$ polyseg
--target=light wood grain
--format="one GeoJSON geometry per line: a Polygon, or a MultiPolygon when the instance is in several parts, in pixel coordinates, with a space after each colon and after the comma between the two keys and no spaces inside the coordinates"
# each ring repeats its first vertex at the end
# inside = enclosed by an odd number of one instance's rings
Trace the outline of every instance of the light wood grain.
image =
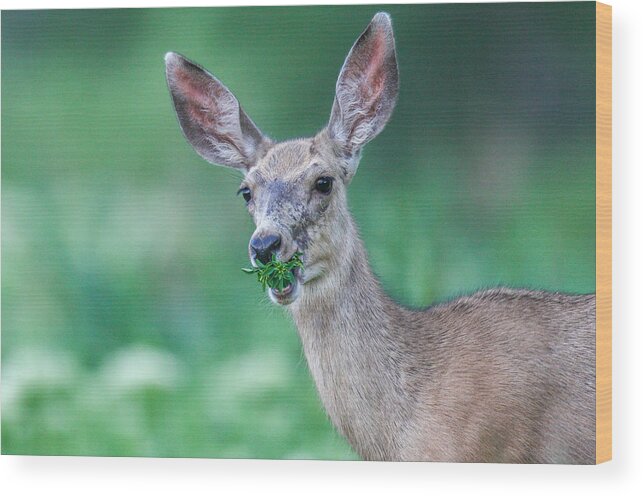
{"type": "Polygon", "coordinates": [[[596,2],[596,284],[597,302],[596,325],[596,464],[610,460],[612,456],[612,357],[611,341],[612,323],[611,297],[612,293],[611,248],[611,182],[612,148],[612,76],[611,72],[612,56],[612,37],[611,6],[596,2]]]}

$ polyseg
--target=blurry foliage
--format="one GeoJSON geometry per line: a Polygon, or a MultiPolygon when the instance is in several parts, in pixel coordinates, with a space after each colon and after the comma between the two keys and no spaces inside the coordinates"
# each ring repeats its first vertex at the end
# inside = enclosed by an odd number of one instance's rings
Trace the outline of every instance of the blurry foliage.
{"type": "Polygon", "coordinates": [[[253,224],[235,194],[240,177],[232,171],[208,165],[193,152],[180,134],[164,81],[163,54],[174,49],[207,67],[232,89],[257,124],[276,140],[315,133],[328,119],[337,73],[351,44],[378,9],[393,14],[402,84],[397,110],[384,133],[368,146],[350,192],[350,203],[370,253],[371,263],[388,291],[404,304],[419,306],[484,287],[502,284],[589,293],[595,289],[594,198],[594,3],[580,3],[121,10],[3,11],[2,15],[2,449],[3,453],[239,457],[355,458],[353,453],[328,423],[309,376],[294,327],[283,311],[270,305],[253,280],[240,274],[253,224]]]}

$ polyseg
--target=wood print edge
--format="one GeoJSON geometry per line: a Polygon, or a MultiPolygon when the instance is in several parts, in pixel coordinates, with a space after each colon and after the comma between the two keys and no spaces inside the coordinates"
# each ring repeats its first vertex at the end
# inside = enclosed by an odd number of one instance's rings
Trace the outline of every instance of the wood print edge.
{"type": "Polygon", "coordinates": [[[611,208],[612,127],[612,6],[596,2],[596,9],[596,297],[597,301],[596,318],[596,463],[601,463],[612,459],[612,284],[611,251],[612,243],[611,208]]]}

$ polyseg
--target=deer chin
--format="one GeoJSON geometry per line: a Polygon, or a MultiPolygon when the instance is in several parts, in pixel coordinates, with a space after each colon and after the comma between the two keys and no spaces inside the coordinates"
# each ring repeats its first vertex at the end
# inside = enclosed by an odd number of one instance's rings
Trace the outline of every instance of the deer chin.
{"type": "Polygon", "coordinates": [[[299,295],[300,289],[300,284],[296,281],[280,291],[279,291],[271,287],[268,291],[270,299],[275,303],[281,305],[285,306],[290,304],[294,302],[299,295]]]}

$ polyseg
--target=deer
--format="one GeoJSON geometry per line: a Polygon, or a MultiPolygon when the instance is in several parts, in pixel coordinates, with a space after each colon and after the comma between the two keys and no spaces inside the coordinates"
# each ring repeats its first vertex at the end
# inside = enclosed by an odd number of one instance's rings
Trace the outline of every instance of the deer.
{"type": "Polygon", "coordinates": [[[317,392],[332,424],[363,460],[408,461],[594,464],[595,460],[595,295],[495,287],[419,309],[403,307],[388,296],[370,266],[366,250],[347,204],[347,190],[357,170],[363,147],[381,132],[392,115],[399,90],[399,74],[392,22],[388,13],[377,13],[351,48],[340,70],[328,123],[316,136],[276,142],[263,133],[243,110],[234,94],[207,70],[173,51],[165,55],[166,79],[181,130],[195,151],[210,163],[235,169],[244,174],[239,190],[256,227],[248,246],[249,259],[255,267],[272,259],[287,261],[299,253],[305,269],[295,268],[293,282],[279,290],[266,287],[269,299],[285,308],[294,321],[317,392]]]}

